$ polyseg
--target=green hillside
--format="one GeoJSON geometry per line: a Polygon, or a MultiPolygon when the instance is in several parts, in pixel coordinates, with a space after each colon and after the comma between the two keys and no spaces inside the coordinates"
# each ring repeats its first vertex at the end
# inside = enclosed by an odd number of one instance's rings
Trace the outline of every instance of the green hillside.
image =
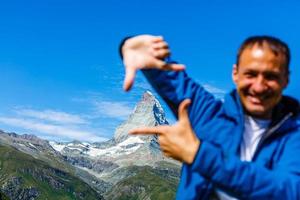
{"type": "Polygon", "coordinates": [[[74,175],[64,171],[64,169],[60,169],[54,168],[45,162],[36,159],[11,147],[0,145],[0,199],[16,199],[16,198],[25,200],[31,198],[43,200],[67,200],[80,199],[89,200],[102,199],[102,197],[95,192],[92,188],[74,175]]]}
{"type": "Polygon", "coordinates": [[[1,192],[0,193],[0,200],[9,200],[9,199],[6,195],[1,192]]]}
{"type": "MultiPolygon", "coordinates": [[[[176,179],[169,174],[164,174],[166,170],[159,169],[155,169],[147,166],[143,167],[133,166],[123,170],[130,171],[134,172],[134,175],[126,178],[116,184],[105,196],[107,199],[118,200],[141,200],[145,199],[150,200],[148,199],[155,200],[170,200],[175,199],[175,197],[178,181],[178,175],[176,179]]],[[[174,170],[179,170],[178,168],[174,170]]]]}

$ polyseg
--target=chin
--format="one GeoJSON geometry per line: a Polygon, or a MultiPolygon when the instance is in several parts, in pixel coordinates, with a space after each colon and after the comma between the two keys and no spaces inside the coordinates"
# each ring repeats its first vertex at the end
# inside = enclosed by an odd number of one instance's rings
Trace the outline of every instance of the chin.
{"type": "Polygon", "coordinates": [[[250,106],[252,107],[248,106],[250,107],[246,107],[246,113],[249,115],[257,118],[266,119],[271,117],[271,115],[266,108],[259,106],[250,106]]]}

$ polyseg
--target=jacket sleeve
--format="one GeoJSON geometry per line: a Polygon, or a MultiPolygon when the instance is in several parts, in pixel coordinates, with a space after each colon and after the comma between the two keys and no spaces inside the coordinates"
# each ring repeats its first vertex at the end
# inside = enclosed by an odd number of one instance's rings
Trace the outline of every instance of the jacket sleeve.
{"type": "Polygon", "coordinates": [[[264,199],[281,200],[283,199],[290,200],[300,199],[300,157],[298,156],[300,153],[300,134],[298,131],[296,134],[292,133],[292,135],[288,140],[278,162],[272,170],[262,166],[258,165],[254,162],[243,162],[235,155],[228,155],[217,146],[203,140],[193,163],[190,167],[194,173],[200,173],[204,177],[212,181],[213,185],[234,197],[241,199],[245,199],[266,200],[264,199]]]}
{"type": "Polygon", "coordinates": [[[185,99],[189,98],[192,102],[189,108],[189,114],[192,126],[198,126],[204,123],[208,120],[219,110],[216,108],[221,106],[221,101],[215,99],[213,95],[205,90],[202,86],[198,84],[189,77],[185,71],[176,72],[172,71],[163,71],[155,69],[149,69],[145,70],[141,70],[151,85],[164,100],[168,105],[171,109],[175,116],[177,117],[178,107],[181,102],[185,99]]]}

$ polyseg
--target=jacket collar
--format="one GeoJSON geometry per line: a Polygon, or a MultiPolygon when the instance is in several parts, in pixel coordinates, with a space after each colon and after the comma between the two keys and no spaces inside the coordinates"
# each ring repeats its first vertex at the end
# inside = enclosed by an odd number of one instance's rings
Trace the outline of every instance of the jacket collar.
{"type": "Polygon", "coordinates": [[[225,113],[226,113],[228,117],[230,117],[239,121],[241,120],[244,114],[244,112],[240,99],[239,94],[238,94],[236,89],[233,89],[230,93],[226,94],[225,98],[224,99],[224,105],[225,113]]]}
{"type": "Polygon", "coordinates": [[[300,106],[299,102],[295,99],[291,97],[287,96],[283,96],[281,100],[275,108],[274,108],[272,116],[272,121],[275,123],[279,121],[284,117],[290,113],[291,113],[292,117],[297,117],[300,113],[300,106]]]}

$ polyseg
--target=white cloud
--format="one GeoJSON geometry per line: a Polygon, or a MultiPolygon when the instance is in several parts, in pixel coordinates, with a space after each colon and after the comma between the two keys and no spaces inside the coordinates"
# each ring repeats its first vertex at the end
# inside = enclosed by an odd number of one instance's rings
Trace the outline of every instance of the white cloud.
{"type": "Polygon", "coordinates": [[[151,85],[147,82],[143,81],[136,81],[134,87],[137,87],[135,88],[139,89],[143,91],[150,90],[152,89],[151,85]]]}
{"type": "Polygon", "coordinates": [[[203,87],[207,90],[212,93],[224,94],[227,92],[219,88],[213,86],[209,84],[203,84],[203,87]]]}
{"type": "Polygon", "coordinates": [[[226,93],[226,91],[216,87],[209,84],[202,84],[202,85],[206,90],[214,95],[218,98],[223,99],[226,93]]]}
{"type": "Polygon", "coordinates": [[[61,124],[84,124],[88,122],[81,117],[82,116],[67,113],[63,112],[60,112],[51,110],[47,110],[41,111],[29,109],[19,109],[15,111],[18,114],[26,117],[30,117],[38,119],[46,120],[48,121],[57,122],[61,124]]]}
{"type": "Polygon", "coordinates": [[[127,118],[133,111],[133,108],[129,107],[127,102],[118,102],[100,101],[95,101],[94,103],[97,114],[100,115],[113,118],[117,118],[123,120],[127,118]]]}
{"type": "Polygon", "coordinates": [[[36,131],[43,134],[47,136],[51,136],[59,138],[66,138],[72,140],[89,141],[93,142],[100,141],[104,141],[108,139],[103,137],[102,137],[95,133],[83,130],[82,130],[78,127],[74,127],[59,125],[48,124],[26,119],[9,117],[0,117],[0,122],[4,124],[29,130],[34,131],[36,131]]]}

